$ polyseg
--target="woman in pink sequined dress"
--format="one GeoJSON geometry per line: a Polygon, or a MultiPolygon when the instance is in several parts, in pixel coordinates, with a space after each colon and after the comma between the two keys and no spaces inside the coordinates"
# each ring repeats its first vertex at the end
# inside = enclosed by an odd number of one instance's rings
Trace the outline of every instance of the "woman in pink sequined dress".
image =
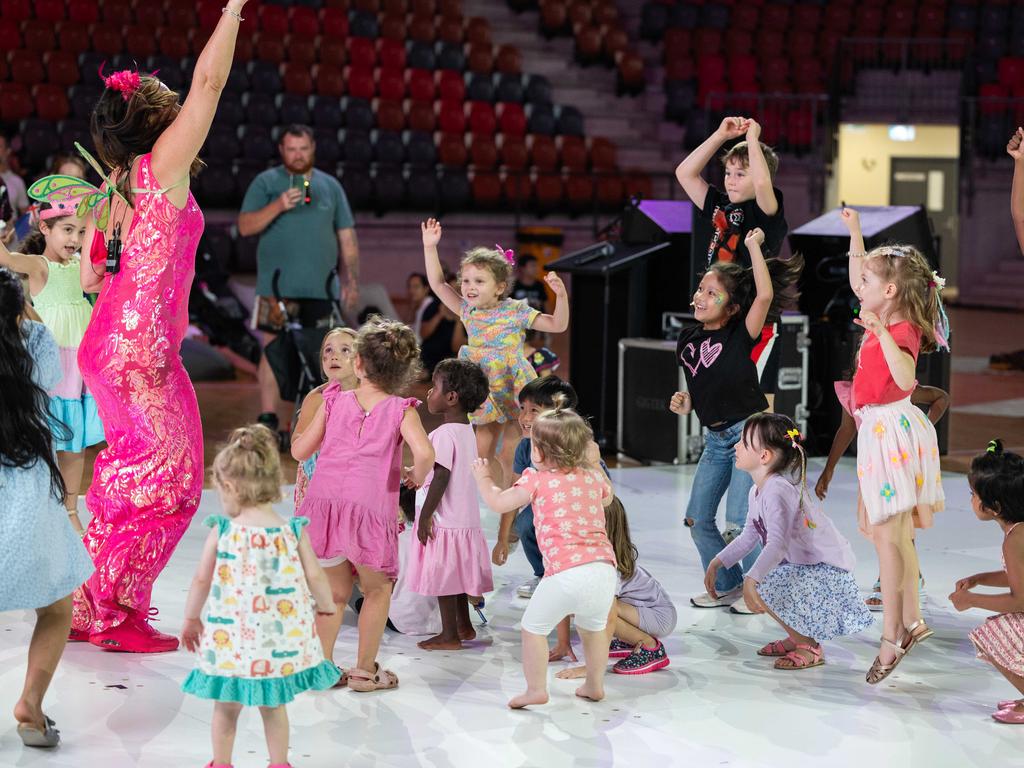
{"type": "Polygon", "coordinates": [[[82,289],[100,294],[79,352],[79,364],[107,428],[108,448],[99,454],[85,503],[93,516],[84,539],[97,571],[75,594],[72,637],[108,650],[135,652],[175,651],[178,639],[151,628],[151,590],[199,505],[203,482],[203,437],[195,393],[180,358],[180,346],[188,322],[187,307],[197,245],[203,229],[203,216],[189,189],[189,178],[201,165],[196,157],[206,138],[230,70],[244,0],[229,0],[218,24],[197,63],[185,104],[156,78],[122,71],[105,78],[106,88],[92,115],[92,136],[99,157],[110,169],[119,194],[110,197],[110,213],[104,231],[90,225],[85,242],[92,243],[91,258],[82,258],[82,289]],[[119,268],[114,274],[104,272],[104,257],[119,230],[122,247],[119,268]]]}

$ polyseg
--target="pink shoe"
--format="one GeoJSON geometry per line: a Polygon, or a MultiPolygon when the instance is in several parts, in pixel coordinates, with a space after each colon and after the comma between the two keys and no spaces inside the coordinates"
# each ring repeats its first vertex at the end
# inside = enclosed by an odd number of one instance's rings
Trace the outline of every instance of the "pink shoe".
{"type": "Polygon", "coordinates": [[[1000,710],[1009,709],[1015,707],[1019,703],[1024,703],[1024,699],[1020,699],[1016,700],[1006,700],[998,702],[997,709],[1000,710]]]}
{"type": "Polygon", "coordinates": [[[148,623],[155,618],[157,610],[151,608],[147,617],[143,618],[136,612],[132,612],[124,623],[103,632],[92,634],[89,638],[90,643],[105,650],[117,652],[140,653],[155,653],[176,651],[180,642],[174,636],[159,632],[148,623]]]}
{"type": "Polygon", "coordinates": [[[1024,710],[1010,709],[1001,709],[991,715],[996,721],[1009,724],[1024,724],[1024,710]]]}
{"type": "Polygon", "coordinates": [[[203,768],[233,768],[233,765],[229,764],[218,764],[211,761],[203,768]]]}

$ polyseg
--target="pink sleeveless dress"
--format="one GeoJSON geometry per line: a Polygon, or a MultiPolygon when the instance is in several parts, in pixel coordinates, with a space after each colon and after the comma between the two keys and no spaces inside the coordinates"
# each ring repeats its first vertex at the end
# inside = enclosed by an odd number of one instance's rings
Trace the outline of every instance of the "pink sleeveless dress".
{"type": "Polygon", "coordinates": [[[134,195],[134,217],[124,240],[119,273],[106,276],[88,328],[80,344],[78,360],[83,377],[93,395],[105,427],[108,447],[99,454],[85,503],[93,516],[84,541],[97,570],[75,595],[73,626],[77,631],[102,632],[122,623],[131,611],[148,614],[153,583],[169,559],[199,505],[203,482],[203,439],[196,396],[179,354],[188,321],[187,305],[194,272],[195,255],[205,220],[192,194],[180,211],[165,197],[151,170],[151,154],[139,158],[134,195]]]}

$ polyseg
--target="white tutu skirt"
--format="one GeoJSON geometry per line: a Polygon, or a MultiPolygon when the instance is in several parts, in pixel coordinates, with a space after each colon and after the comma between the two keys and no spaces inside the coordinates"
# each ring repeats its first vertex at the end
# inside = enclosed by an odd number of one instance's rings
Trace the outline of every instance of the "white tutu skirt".
{"type": "Polygon", "coordinates": [[[933,514],[944,509],[944,494],[941,482],[937,437],[933,426],[923,413],[908,398],[891,404],[863,406],[856,414],[861,421],[857,442],[857,469],[862,500],[868,520],[872,525],[878,525],[905,512],[913,512],[917,527],[926,528],[932,526],[933,514]]]}

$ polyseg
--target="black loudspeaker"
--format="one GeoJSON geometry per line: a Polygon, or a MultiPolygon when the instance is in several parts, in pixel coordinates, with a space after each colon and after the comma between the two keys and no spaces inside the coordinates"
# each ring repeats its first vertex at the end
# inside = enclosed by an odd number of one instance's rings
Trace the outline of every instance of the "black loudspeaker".
{"type": "Polygon", "coordinates": [[[571,274],[570,299],[570,346],[572,382],[578,393],[582,413],[593,417],[594,436],[602,447],[612,445],[615,437],[618,384],[618,341],[623,338],[660,335],[661,314],[670,308],[664,305],[670,301],[673,307],[686,303],[685,295],[680,295],[680,286],[684,285],[686,267],[667,239],[661,242],[635,245],[609,242],[598,243],[548,264],[547,269],[571,274]]]}
{"type": "MultiPolygon", "coordinates": [[[[857,302],[849,286],[848,269],[849,233],[840,216],[841,208],[836,208],[792,231],[789,236],[791,252],[803,254],[805,265],[801,281],[800,311],[814,321],[824,316],[839,322],[850,322],[857,302]]],[[[858,207],[866,248],[870,249],[888,243],[910,244],[919,249],[934,269],[938,270],[938,254],[929,220],[922,206],[888,206],[858,207]]]]}

